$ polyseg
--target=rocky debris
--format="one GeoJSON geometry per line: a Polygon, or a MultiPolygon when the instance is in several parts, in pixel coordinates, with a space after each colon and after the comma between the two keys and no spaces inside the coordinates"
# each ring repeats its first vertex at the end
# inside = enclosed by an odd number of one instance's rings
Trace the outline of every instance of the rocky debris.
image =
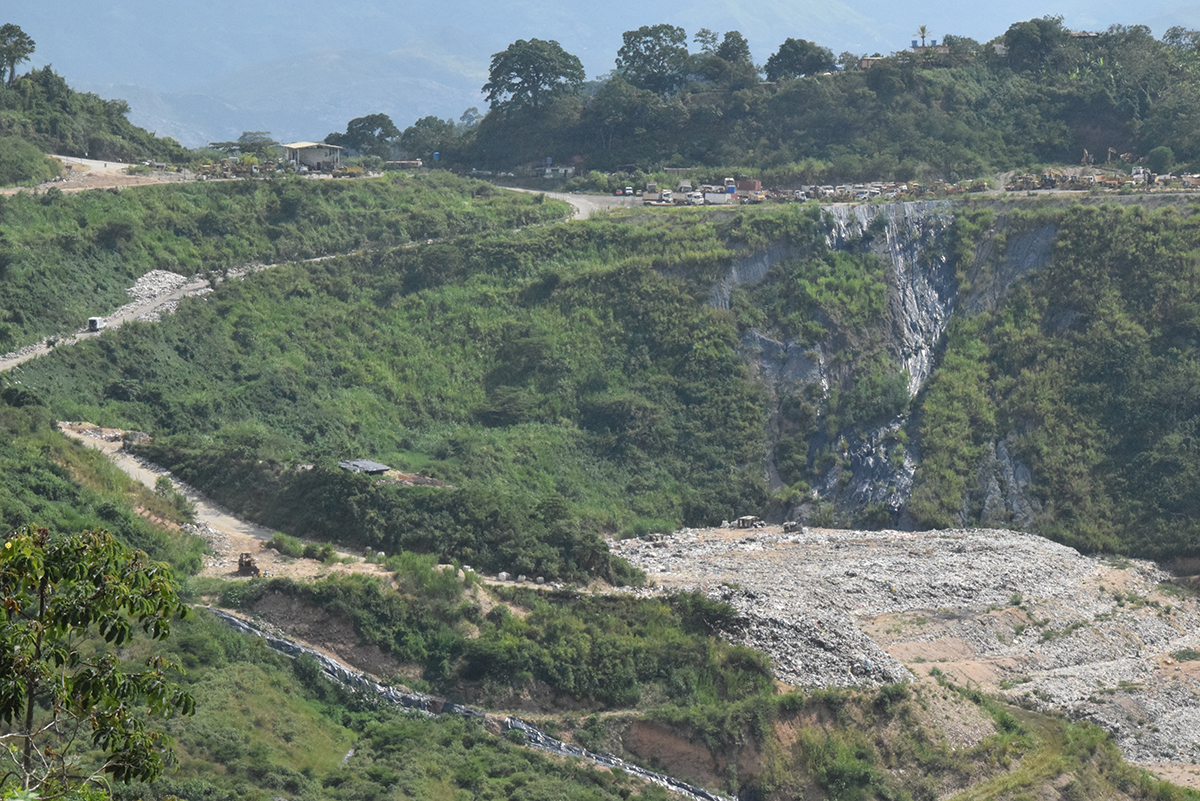
{"type": "Polygon", "coordinates": [[[724,589],[718,596],[738,610],[744,623],[738,630],[726,634],[730,640],[771,655],[776,678],[793,685],[830,687],[892,684],[912,680],[912,673],[852,624],[836,614],[810,606],[787,615],[765,612],[756,607],[756,597],[747,592],[724,589]]]}
{"type": "Polygon", "coordinates": [[[1177,663],[1170,655],[1200,647],[1200,602],[1169,583],[1171,577],[1150,562],[1094,559],[1034,535],[1004,530],[957,530],[926,532],[802,530],[785,533],[773,526],[749,536],[725,529],[681,530],[672,536],[612,542],[612,551],[643,570],[657,587],[640,593],[695,589],[733,605],[744,623],[726,637],[769,653],[779,679],[801,686],[842,686],[895,682],[937,667],[958,683],[970,683],[1024,704],[1091,720],[1111,731],[1128,759],[1135,762],[1189,761],[1200,754],[1200,661],[1177,663]]]}
{"type": "Polygon", "coordinates": [[[124,432],[119,429],[104,428],[87,422],[58,421],[57,426],[61,430],[74,433],[80,436],[105,442],[121,442],[124,432]]]}
{"type": "Polygon", "coordinates": [[[174,273],[156,269],[146,273],[137,280],[133,286],[126,289],[133,305],[138,305],[151,301],[175,291],[189,282],[190,278],[174,273]]]}
{"type": "MultiPolygon", "coordinates": [[[[253,623],[218,609],[209,608],[210,612],[239,632],[262,638],[269,647],[293,658],[304,655],[315,659],[329,679],[354,690],[372,694],[385,701],[427,716],[454,714],[481,721],[487,717],[483,711],[403,688],[383,685],[364,673],[354,670],[318,651],[283,637],[275,627],[257,620],[253,623]]],[[[604,767],[621,770],[694,801],[734,801],[728,797],[713,793],[661,773],[650,771],[610,754],[593,752],[552,738],[535,725],[516,717],[506,717],[501,727],[502,731],[521,731],[528,746],[560,755],[583,759],[604,767]]],[[[354,753],[353,748],[343,760],[343,765],[354,753]]]]}
{"type": "Polygon", "coordinates": [[[204,555],[203,562],[205,568],[224,568],[230,573],[237,567],[231,556],[231,543],[229,537],[205,522],[184,524],[181,529],[187,533],[203,537],[212,552],[204,555]]]}

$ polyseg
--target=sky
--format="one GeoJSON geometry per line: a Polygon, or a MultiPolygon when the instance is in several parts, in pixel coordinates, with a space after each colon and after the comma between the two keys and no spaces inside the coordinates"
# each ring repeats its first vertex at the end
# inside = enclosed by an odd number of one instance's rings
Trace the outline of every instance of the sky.
{"type": "Polygon", "coordinates": [[[31,67],[50,65],[74,87],[131,103],[131,121],[190,146],[235,138],[244,130],[267,130],[281,140],[319,139],[356,117],[383,111],[402,129],[426,114],[456,120],[468,107],[485,107],[481,94],[491,56],[519,38],[553,39],[582,60],[590,79],[610,72],[623,31],[664,22],[683,27],[691,37],[699,28],[742,31],[761,65],[787,37],[810,39],[838,53],[884,54],[907,47],[919,25],[927,25],[935,39],[951,33],[984,42],[1001,35],[1014,21],[1059,14],[1075,30],[1104,30],[1113,24],[1149,26],[1157,37],[1173,24],[1200,29],[1200,1],[1147,0],[1134,4],[1103,0],[1012,0],[1006,3],[873,0],[614,0],[601,4],[564,0],[525,0],[500,4],[479,1],[345,0],[337,4],[307,0],[206,0],[7,0],[3,21],[19,24],[37,43],[31,67]]]}

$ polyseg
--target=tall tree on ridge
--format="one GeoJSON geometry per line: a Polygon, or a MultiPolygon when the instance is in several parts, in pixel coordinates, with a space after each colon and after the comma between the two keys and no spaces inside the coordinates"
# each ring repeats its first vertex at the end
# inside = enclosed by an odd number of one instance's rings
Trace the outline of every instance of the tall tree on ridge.
{"type": "Polygon", "coordinates": [[[17,65],[29,59],[35,48],[35,41],[17,25],[11,23],[7,23],[0,27],[0,66],[8,70],[7,85],[11,87],[15,80],[15,70],[17,65]]]}

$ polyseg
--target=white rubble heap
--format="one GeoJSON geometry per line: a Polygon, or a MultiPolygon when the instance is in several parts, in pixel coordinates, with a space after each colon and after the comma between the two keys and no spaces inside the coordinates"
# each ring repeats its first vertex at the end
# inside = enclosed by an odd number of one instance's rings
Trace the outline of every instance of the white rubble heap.
{"type": "Polygon", "coordinates": [[[770,654],[778,679],[797,686],[871,685],[907,680],[936,666],[956,683],[973,685],[1023,704],[1094,721],[1109,731],[1132,762],[1191,761],[1200,758],[1200,661],[1177,662],[1171,655],[1200,647],[1200,602],[1168,583],[1170,576],[1150,562],[1086,558],[1073,549],[1030,534],[997,530],[953,530],[915,533],[805,529],[787,534],[772,526],[764,530],[685,529],[670,535],[611,542],[613,552],[645,571],[655,587],[638,593],[697,590],[735,606],[743,623],[726,637],[770,654]]]}

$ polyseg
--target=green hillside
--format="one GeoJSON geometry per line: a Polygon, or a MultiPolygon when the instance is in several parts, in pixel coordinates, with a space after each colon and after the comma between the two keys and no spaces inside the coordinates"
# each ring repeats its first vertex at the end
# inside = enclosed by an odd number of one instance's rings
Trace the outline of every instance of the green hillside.
{"type": "Polygon", "coordinates": [[[178,162],[185,160],[188,151],[172,139],[160,138],[128,122],[129,106],[122,100],[105,100],[94,94],[75,91],[49,66],[30,72],[0,86],[0,136],[19,138],[36,146],[46,153],[124,162],[147,160],[178,162]]]}
{"type": "Polygon", "coordinates": [[[148,187],[135,192],[66,194],[53,189],[36,197],[24,193],[0,199],[0,350],[11,350],[49,335],[80,329],[88,316],[118,308],[129,300],[124,290],[152,268],[187,275],[206,273],[218,276],[234,267],[316,257],[366,248],[390,246],[467,231],[489,231],[561,218],[569,207],[508,194],[499,195],[489,186],[437,174],[411,179],[402,175],[390,180],[363,182],[286,181],[191,184],[184,187],[148,187]]]}
{"type": "Polygon", "coordinates": [[[229,505],[281,531],[374,548],[433,552],[487,569],[556,576],[617,575],[596,538],[602,531],[642,532],[684,525],[712,525],[750,510],[855,525],[1015,524],[1081,548],[1166,558],[1197,553],[1190,500],[1200,488],[1187,469],[1190,369],[1196,347],[1189,316],[1197,232],[1195,206],[1157,210],[1083,209],[960,212],[946,242],[930,241],[922,258],[948,260],[937,270],[960,274],[959,303],[938,365],[920,395],[910,400],[893,271],[881,254],[883,228],[874,223],[845,246],[829,247],[818,207],[647,214],[498,234],[476,235],[275,269],[226,284],[158,324],[136,325],[26,365],[21,384],[64,417],[150,431],[156,439],[146,453],[229,505]],[[976,283],[1004,262],[1005,243],[1048,225],[1058,237],[1048,260],[983,313],[969,313],[972,252],[992,252],[976,283]],[[765,390],[747,368],[759,361],[743,342],[757,330],[821,352],[828,387],[801,383],[765,390]],[[1003,439],[1033,475],[1027,494],[1038,512],[1028,520],[984,514],[980,475],[986,453],[1003,439]],[[755,286],[734,290],[728,312],[709,306],[711,288],[748,251],[781,247],[790,252],[755,286]],[[335,461],[364,456],[435,478],[459,490],[381,484],[340,471],[335,461]],[[913,494],[867,503],[857,499],[871,481],[890,481],[918,453],[913,494]],[[869,479],[851,452],[867,440],[886,461],[869,479]],[[778,477],[774,493],[767,482],[767,463],[778,477]]]}

